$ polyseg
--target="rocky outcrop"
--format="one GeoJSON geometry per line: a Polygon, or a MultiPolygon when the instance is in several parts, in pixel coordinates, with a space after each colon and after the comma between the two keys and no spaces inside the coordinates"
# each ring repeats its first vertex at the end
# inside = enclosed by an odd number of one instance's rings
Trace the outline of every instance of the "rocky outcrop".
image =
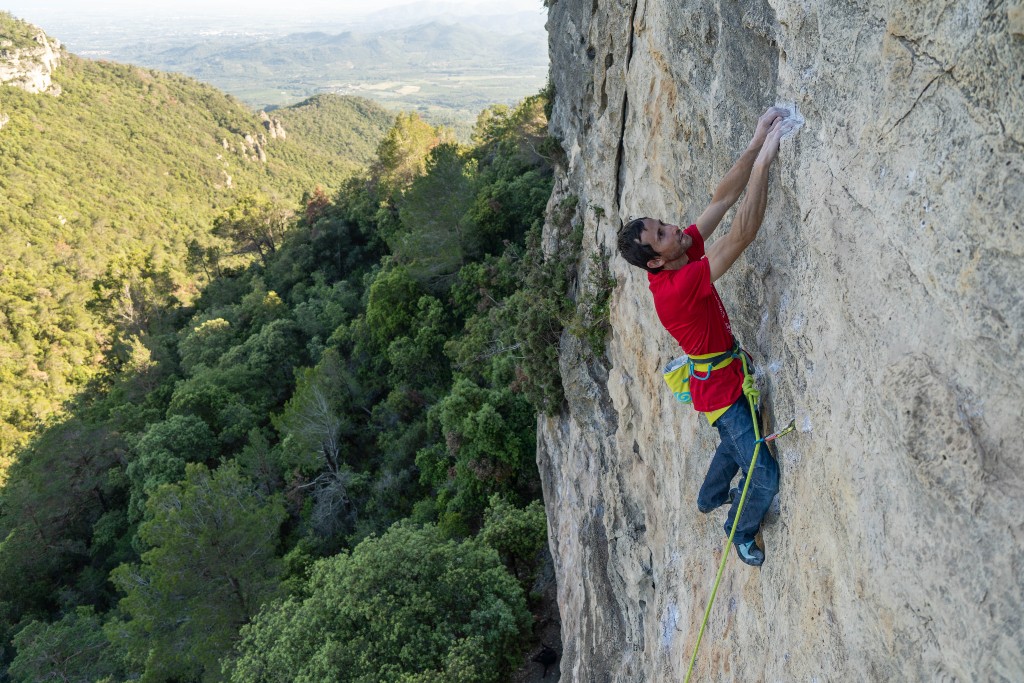
{"type": "Polygon", "coordinates": [[[281,123],[278,119],[270,117],[265,111],[261,111],[260,114],[261,120],[263,125],[272,139],[286,139],[287,135],[286,131],[281,123]]]}
{"type": "MultiPolygon", "coordinates": [[[[222,138],[221,143],[223,149],[229,152],[237,152],[245,161],[254,162],[267,163],[268,157],[266,152],[267,146],[267,136],[263,133],[257,133],[255,136],[251,133],[238,133],[240,139],[237,144],[237,148],[229,142],[226,138],[222,138]]],[[[219,155],[218,159],[223,159],[219,155]]],[[[283,131],[281,137],[283,140],[283,131]]]]}
{"type": "Polygon", "coordinates": [[[59,64],[62,47],[58,40],[49,38],[41,29],[30,27],[34,29],[31,41],[36,44],[29,47],[17,47],[13,40],[0,38],[0,84],[15,86],[32,93],[40,93],[44,92],[54,95],[60,95],[60,87],[52,83],[51,76],[59,64]]]}
{"type": "Polygon", "coordinates": [[[568,155],[551,203],[576,195],[586,251],[605,256],[616,281],[605,357],[595,359],[569,334],[563,335],[561,367],[568,399],[560,416],[540,421],[538,455],[558,583],[565,681],[683,681],[722,549],[722,512],[699,515],[694,499],[718,435],[696,413],[672,400],[658,369],[679,350],[656,319],[644,275],[615,256],[615,230],[631,215],[692,222],[751,135],[756,117],[772,103],[795,103],[807,121],[799,135],[785,142],[772,177],[767,220],[757,241],[718,284],[738,335],[756,359],[767,412],[779,424],[795,417],[800,430],[778,443],[782,480],[779,515],[762,533],[768,560],[760,572],[730,558],[697,661],[695,681],[1024,681],[1024,473],[1024,354],[1024,48],[1020,3],[946,2],[893,3],[798,0],[703,1],[558,0],[550,4],[549,29],[555,104],[550,127],[568,155]]]}

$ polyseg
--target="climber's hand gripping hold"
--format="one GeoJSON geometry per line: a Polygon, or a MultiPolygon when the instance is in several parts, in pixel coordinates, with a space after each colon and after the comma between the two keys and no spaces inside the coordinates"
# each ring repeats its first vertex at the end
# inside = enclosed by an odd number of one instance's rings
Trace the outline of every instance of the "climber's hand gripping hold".
{"type": "Polygon", "coordinates": [[[778,122],[786,118],[790,113],[787,109],[780,107],[771,107],[759,118],[756,127],[754,136],[748,148],[751,149],[760,150],[772,126],[778,122]]]}
{"type": "Polygon", "coordinates": [[[740,197],[750,178],[751,170],[772,127],[789,115],[789,111],[780,107],[770,107],[759,117],[753,137],[745,150],[724,177],[717,187],[708,206],[695,221],[702,238],[707,241],[719,224],[724,216],[740,197]]]}
{"type": "MultiPolygon", "coordinates": [[[[707,248],[706,253],[710,265],[711,281],[715,281],[729,269],[747,247],[754,241],[762,224],[767,202],[769,167],[777,157],[782,136],[791,131],[795,124],[782,118],[774,118],[765,135],[747,174],[746,185],[746,195],[738,208],[729,232],[707,248]]],[[[758,131],[768,115],[774,108],[759,119],[758,131]]]]}

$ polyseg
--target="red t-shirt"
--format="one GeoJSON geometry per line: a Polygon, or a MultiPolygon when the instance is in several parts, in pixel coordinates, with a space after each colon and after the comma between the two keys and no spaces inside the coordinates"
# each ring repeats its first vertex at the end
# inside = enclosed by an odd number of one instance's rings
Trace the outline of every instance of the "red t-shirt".
{"type": "MultiPolygon", "coordinates": [[[[689,356],[726,352],[732,347],[733,339],[730,322],[718,293],[711,281],[709,263],[705,255],[704,242],[696,226],[691,224],[684,232],[692,238],[692,246],[685,252],[690,262],[680,269],[648,274],[649,284],[658,316],[664,326],[689,356]]],[[[690,387],[694,408],[699,411],[708,412],[731,406],[742,393],[743,374],[742,363],[734,361],[728,365],[713,371],[711,377],[704,381],[691,378],[690,387]]]]}

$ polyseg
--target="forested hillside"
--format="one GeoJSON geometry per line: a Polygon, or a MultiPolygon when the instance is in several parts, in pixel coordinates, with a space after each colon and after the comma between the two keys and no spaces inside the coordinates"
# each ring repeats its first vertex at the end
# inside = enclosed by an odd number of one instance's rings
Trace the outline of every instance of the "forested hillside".
{"type": "MultiPolygon", "coordinates": [[[[32,94],[0,85],[0,387],[0,479],[14,448],[24,444],[29,433],[59,411],[60,403],[81,390],[100,368],[106,348],[119,341],[123,347],[144,337],[154,309],[192,300],[196,291],[188,256],[221,252],[225,264],[232,263],[228,243],[209,232],[213,220],[224,211],[245,200],[297,208],[302,193],[321,185],[332,190],[369,161],[394,116],[364,100],[334,98],[317,101],[316,126],[309,124],[309,102],[272,114],[289,134],[285,138],[272,136],[273,121],[266,122],[229,96],[189,78],[118,64],[90,61],[66,54],[53,77],[62,94],[32,94]],[[116,325],[124,334],[114,337],[116,325]]],[[[26,25],[5,15],[4,30],[16,44],[26,25]]],[[[123,353],[112,358],[119,363],[128,357],[123,353]]]]}
{"type": "MultiPolygon", "coordinates": [[[[547,538],[535,460],[536,415],[562,404],[556,352],[563,327],[600,334],[606,301],[572,301],[567,272],[576,265],[580,232],[573,229],[575,201],[551,209],[561,237],[542,251],[539,237],[558,148],[546,135],[545,98],[537,95],[514,109],[496,105],[480,114],[472,145],[461,145],[414,115],[399,115],[367,168],[330,193],[310,183],[294,216],[270,201],[247,197],[209,215],[206,228],[225,244],[215,249],[182,226],[180,273],[148,267],[163,252],[134,232],[141,256],[129,286],[147,294],[144,320],[108,314],[116,342],[105,354],[115,373],[97,378],[66,414],[21,451],[0,494],[0,611],[4,661],[12,680],[196,681],[500,681],[518,666],[534,632],[537,597],[529,594],[547,538]],[[202,285],[196,296],[176,295],[169,276],[202,285]]],[[[95,309],[108,311],[120,289],[114,273],[97,273],[95,309]]],[[[148,198],[125,194],[122,201],[148,207],[148,198]]]]}

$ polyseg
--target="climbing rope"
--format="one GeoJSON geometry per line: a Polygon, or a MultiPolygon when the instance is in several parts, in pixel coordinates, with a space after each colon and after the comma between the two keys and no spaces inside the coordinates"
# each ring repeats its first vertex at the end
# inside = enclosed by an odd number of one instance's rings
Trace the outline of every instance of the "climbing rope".
{"type": "Polygon", "coordinates": [[[734,535],[739,522],[746,499],[748,490],[756,464],[761,444],[773,441],[777,438],[794,430],[795,426],[795,420],[790,422],[785,428],[764,438],[760,438],[760,432],[756,410],[756,403],[760,395],[755,386],[753,374],[749,372],[747,354],[740,350],[739,355],[742,360],[744,374],[743,393],[747,398],[750,409],[756,439],[754,451],[747,473],[730,534],[724,549],[710,597],[705,611],[684,683],[689,683],[693,670],[698,650],[709,618],[710,611],[716,596],[725,565],[729,556],[729,547],[733,541],[734,535]]]}

